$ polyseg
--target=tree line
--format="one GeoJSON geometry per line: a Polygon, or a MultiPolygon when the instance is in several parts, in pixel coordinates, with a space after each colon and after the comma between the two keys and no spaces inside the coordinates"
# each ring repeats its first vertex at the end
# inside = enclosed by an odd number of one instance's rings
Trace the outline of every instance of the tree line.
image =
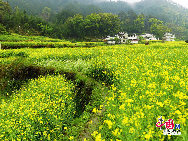
{"type": "Polygon", "coordinates": [[[28,15],[26,11],[23,11],[16,7],[13,10],[8,3],[0,0],[0,33],[5,34],[13,32],[26,35],[40,35],[53,37],[58,38],[64,38],[81,40],[101,38],[104,38],[109,35],[114,35],[121,31],[131,33],[135,33],[139,34],[146,33],[153,33],[156,37],[161,39],[165,32],[174,32],[175,29],[178,34],[181,38],[184,31],[181,27],[176,27],[172,24],[166,23],[160,20],[155,17],[150,16],[146,16],[143,14],[136,14],[132,9],[126,12],[122,11],[117,14],[107,13],[103,13],[95,9],[91,9],[91,11],[86,14],[79,13],[73,9],[69,8],[63,8],[60,12],[56,13],[52,12],[52,9],[48,7],[44,7],[41,12],[40,16],[28,15]]]}

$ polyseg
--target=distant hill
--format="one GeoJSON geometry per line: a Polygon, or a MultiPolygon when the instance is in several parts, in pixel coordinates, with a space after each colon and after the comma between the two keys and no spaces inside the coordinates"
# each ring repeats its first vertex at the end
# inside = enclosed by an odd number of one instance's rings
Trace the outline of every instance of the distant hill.
{"type": "Polygon", "coordinates": [[[142,0],[142,1],[135,4],[134,10],[138,13],[142,13],[146,15],[149,15],[154,16],[161,20],[168,22],[174,23],[180,25],[184,25],[188,23],[188,9],[185,8],[169,0],[142,0]]]}
{"type": "MultiPolygon", "coordinates": [[[[17,7],[22,10],[26,11],[28,14],[35,15],[41,15],[42,11],[45,8],[43,7],[48,7],[53,11],[51,12],[55,14],[61,11],[62,9],[66,9],[70,10],[74,13],[79,13],[85,15],[87,15],[96,12],[103,11],[96,5],[94,5],[92,0],[54,0],[56,1],[52,0],[8,0],[9,3],[13,9],[16,7],[17,7]]],[[[2,0],[5,1],[7,0],[2,0]]]]}
{"type": "MultiPolygon", "coordinates": [[[[27,13],[36,15],[37,14],[41,13],[41,12],[44,7],[48,7],[52,9],[52,10],[56,10],[59,9],[59,6],[64,4],[68,2],[68,0],[55,0],[55,3],[54,0],[8,0],[9,4],[13,7],[12,8],[18,7],[18,8],[26,11],[27,13]]],[[[5,1],[7,0],[3,0],[5,1]]]]}
{"type": "Polygon", "coordinates": [[[172,28],[176,28],[177,27],[182,31],[186,31],[187,37],[188,39],[188,9],[185,8],[175,3],[170,0],[142,0],[138,2],[133,5],[123,1],[114,2],[114,1],[110,2],[110,0],[56,0],[9,0],[8,1],[13,8],[15,7],[19,7],[19,9],[25,10],[28,14],[39,15],[41,15],[42,11],[45,8],[43,7],[47,7],[51,8],[53,14],[58,13],[63,9],[67,9],[73,12],[74,13],[79,13],[83,15],[87,15],[91,13],[106,12],[117,14],[121,12],[127,12],[131,10],[138,14],[143,14],[149,17],[153,17],[163,21],[169,26],[172,28]]]}
{"type": "Polygon", "coordinates": [[[16,7],[17,6],[21,9],[25,10],[30,14],[37,14],[41,13],[41,12],[44,7],[48,7],[57,12],[66,7],[72,4],[78,4],[77,9],[75,5],[74,9],[79,11],[80,14],[80,12],[89,11],[87,10],[83,10],[81,9],[86,9],[86,5],[96,5],[95,10],[96,8],[99,12],[99,9],[104,12],[108,12],[117,14],[122,11],[126,12],[132,9],[133,10],[137,13],[142,13],[149,16],[153,16],[156,17],[161,20],[174,23],[177,24],[185,25],[188,21],[188,9],[185,8],[177,4],[176,4],[170,0],[142,0],[134,5],[130,5],[129,3],[121,1],[117,2],[113,2],[102,0],[50,0],[8,0],[8,1],[12,7],[16,7]],[[79,6],[82,5],[84,6],[79,6]]]}
{"type": "MultiPolygon", "coordinates": [[[[81,4],[81,3],[85,5],[92,4],[93,2],[93,0],[8,0],[8,1],[9,3],[12,7],[13,8],[18,7],[18,8],[26,11],[27,13],[35,15],[38,14],[40,14],[42,10],[44,7],[48,7],[52,9],[53,11],[57,12],[61,10],[63,8],[67,7],[67,5],[74,4],[81,4]]],[[[3,0],[3,1],[7,1],[7,0],[3,0]]]]}

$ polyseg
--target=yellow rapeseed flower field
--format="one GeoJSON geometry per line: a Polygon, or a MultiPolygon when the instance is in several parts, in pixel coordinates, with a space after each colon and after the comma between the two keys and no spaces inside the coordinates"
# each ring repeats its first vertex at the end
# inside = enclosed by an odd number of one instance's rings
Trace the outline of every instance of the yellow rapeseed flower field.
{"type": "MultiPolygon", "coordinates": [[[[119,140],[123,141],[140,140],[169,140],[186,141],[188,138],[187,132],[188,116],[188,110],[187,106],[188,96],[188,44],[181,42],[167,42],[165,43],[159,43],[151,44],[147,46],[142,44],[132,45],[125,45],[105,46],[89,48],[57,48],[31,49],[1,50],[0,55],[13,52],[9,57],[0,58],[0,63],[5,64],[14,61],[20,51],[28,55],[26,58],[35,65],[46,67],[54,67],[57,71],[64,70],[84,74],[93,78],[109,89],[104,95],[105,103],[99,103],[100,107],[93,107],[90,114],[100,114],[101,118],[100,124],[96,126],[90,134],[90,139],[98,141],[109,140],[119,140]],[[181,128],[181,136],[165,136],[160,129],[155,126],[161,116],[166,120],[173,119],[176,124],[180,124],[181,128]]],[[[80,140],[80,135],[74,137],[71,133],[67,131],[69,129],[68,125],[63,125],[64,118],[70,114],[74,114],[74,96],[71,92],[73,85],[68,82],[61,76],[49,76],[29,81],[28,87],[24,87],[16,93],[7,101],[2,98],[0,108],[0,135],[0,139],[31,139],[36,137],[46,140],[63,139],[67,135],[67,140],[80,140]],[[66,105],[66,103],[69,103],[65,111],[61,111],[66,105]],[[37,124],[44,125],[39,129],[37,124]],[[36,134],[29,134],[32,132],[36,134]]],[[[95,124],[89,120],[90,125],[95,124]]],[[[85,136],[83,140],[89,140],[85,136]]]]}

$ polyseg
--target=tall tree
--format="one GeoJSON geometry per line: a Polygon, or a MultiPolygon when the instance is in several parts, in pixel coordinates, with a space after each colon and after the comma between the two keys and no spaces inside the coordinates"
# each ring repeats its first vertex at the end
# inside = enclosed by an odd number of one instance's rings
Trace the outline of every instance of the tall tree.
{"type": "Polygon", "coordinates": [[[136,32],[136,33],[141,34],[144,32],[145,32],[145,17],[142,13],[140,16],[139,14],[136,20],[134,20],[134,24],[136,32]]]}
{"type": "Polygon", "coordinates": [[[44,7],[42,11],[42,18],[46,21],[48,21],[51,15],[51,8],[47,7],[44,7]]]}
{"type": "Polygon", "coordinates": [[[4,2],[1,0],[0,1],[0,23],[4,22],[3,21],[3,19],[6,15],[11,13],[11,8],[9,4],[7,3],[9,2],[4,2]]]}
{"type": "Polygon", "coordinates": [[[70,17],[72,17],[77,13],[73,12],[70,8],[69,10],[67,9],[62,9],[61,12],[59,12],[56,16],[57,22],[56,20],[57,24],[64,24],[66,20],[70,17]]]}
{"type": "Polygon", "coordinates": [[[135,21],[137,24],[136,20],[137,18],[137,14],[132,10],[128,11],[127,13],[123,12],[121,12],[120,11],[119,16],[122,22],[122,29],[124,32],[133,33],[137,33],[137,29],[135,27],[135,21]]]}
{"type": "Polygon", "coordinates": [[[115,15],[108,13],[100,13],[98,14],[92,14],[87,16],[84,21],[84,29],[88,37],[92,37],[96,38],[96,37],[100,38],[104,37],[108,35],[112,35],[117,33],[120,29],[120,25],[121,25],[120,21],[117,15],[115,15]]]}
{"type": "Polygon", "coordinates": [[[100,37],[104,37],[108,35],[113,35],[119,32],[120,30],[121,23],[118,17],[118,15],[116,15],[109,13],[99,13],[100,17],[101,17],[99,29],[100,33],[100,37]]]}
{"type": "Polygon", "coordinates": [[[153,18],[152,17],[149,21],[151,24],[150,28],[150,32],[154,34],[154,36],[155,34],[157,38],[162,39],[163,35],[167,32],[170,32],[170,29],[166,26],[163,24],[163,22],[157,19],[153,18]]]}
{"type": "Polygon", "coordinates": [[[82,38],[84,37],[83,24],[84,20],[82,15],[76,14],[78,15],[76,15],[73,17],[68,18],[64,25],[64,36],[72,38],[82,38]]]}

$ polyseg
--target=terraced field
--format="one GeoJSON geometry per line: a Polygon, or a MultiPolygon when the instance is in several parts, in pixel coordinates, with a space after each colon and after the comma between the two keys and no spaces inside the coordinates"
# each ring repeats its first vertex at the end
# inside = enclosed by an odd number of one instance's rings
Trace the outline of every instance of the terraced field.
{"type": "Polygon", "coordinates": [[[85,140],[94,140],[98,141],[105,140],[121,141],[132,140],[165,140],[188,141],[188,133],[188,114],[187,103],[188,95],[188,45],[184,42],[167,42],[165,43],[154,43],[146,46],[142,44],[133,45],[100,46],[89,48],[84,47],[70,48],[29,48],[0,50],[0,93],[1,97],[0,108],[0,140],[85,140]],[[180,124],[181,135],[177,136],[165,136],[162,132],[156,125],[160,116],[166,121],[172,118],[176,124],[180,124]]]}
{"type": "Polygon", "coordinates": [[[47,37],[39,36],[23,36],[15,34],[11,34],[13,35],[0,35],[1,48],[4,49],[10,49],[27,48],[56,48],[73,47],[88,47],[101,46],[105,44],[102,42],[80,42],[63,40],[59,39],[55,39],[47,37]]]}

